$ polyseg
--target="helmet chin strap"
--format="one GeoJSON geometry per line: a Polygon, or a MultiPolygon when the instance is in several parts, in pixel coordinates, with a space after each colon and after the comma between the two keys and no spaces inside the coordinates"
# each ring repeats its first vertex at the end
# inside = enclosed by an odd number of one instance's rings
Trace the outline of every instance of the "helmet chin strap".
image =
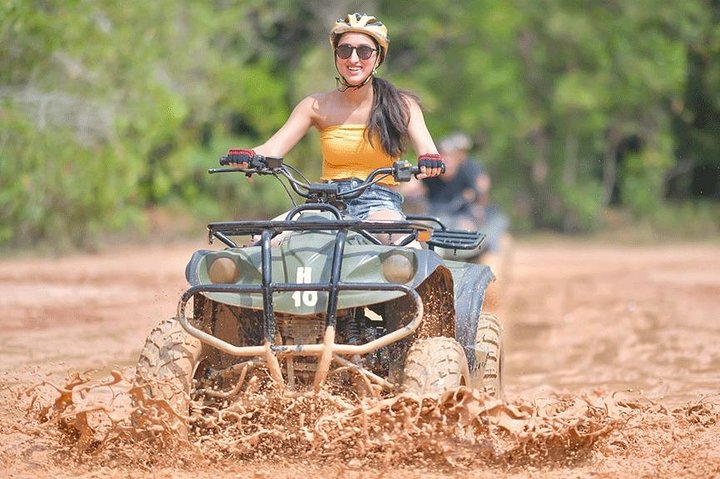
{"type": "Polygon", "coordinates": [[[373,71],[364,81],[356,85],[352,85],[348,83],[344,77],[340,76],[335,78],[336,80],[336,87],[338,91],[343,92],[347,91],[349,89],[358,90],[370,81],[373,76],[374,76],[375,72],[373,71]]]}
{"type": "MultiPolygon", "coordinates": [[[[345,78],[341,75],[335,78],[336,80],[336,87],[338,91],[343,92],[347,91],[349,89],[357,90],[365,85],[377,74],[378,60],[380,59],[376,59],[375,64],[372,71],[361,83],[357,85],[353,85],[349,84],[345,78]]],[[[339,70],[336,62],[335,67],[339,74],[339,70]]]]}

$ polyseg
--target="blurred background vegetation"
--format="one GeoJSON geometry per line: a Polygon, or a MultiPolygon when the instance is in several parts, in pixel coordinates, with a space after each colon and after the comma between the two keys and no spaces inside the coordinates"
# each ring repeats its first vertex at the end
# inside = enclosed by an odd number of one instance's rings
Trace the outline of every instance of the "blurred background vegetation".
{"type": "MultiPolygon", "coordinates": [[[[492,173],[494,199],[511,215],[515,232],[547,230],[571,233],[598,232],[624,223],[644,225],[659,236],[688,235],[707,238],[720,230],[720,0],[609,0],[472,0],[404,0],[357,2],[341,0],[164,0],[119,2],[107,0],[5,0],[0,3],[0,249],[52,245],[53,249],[88,248],[107,238],[155,234],[162,226],[182,235],[182,226],[212,220],[270,216],[289,207],[274,181],[244,181],[240,175],[207,175],[229,146],[251,147],[262,142],[283,123],[294,104],[307,94],[335,87],[335,72],[326,34],[336,19],[351,11],[373,12],[390,27],[391,49],[380,75],[421,96],[429,126],[436,139],[454,130],[464,130],[476,140],[476,153],[492,173]]],[[[288,161],[317,177],[321,152],[314,132],[288,155],[288,161]]]]}

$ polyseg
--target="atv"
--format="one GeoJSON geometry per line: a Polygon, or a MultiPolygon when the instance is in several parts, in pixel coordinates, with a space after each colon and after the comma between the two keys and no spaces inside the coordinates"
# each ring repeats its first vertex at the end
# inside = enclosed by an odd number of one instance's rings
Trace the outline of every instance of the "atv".
{"type": "Polygon", "coordinates": [[[462,385],[478,389],[497,399],[502,396],[502,362],[501,325],[495,316],[483,311],[484,294],[494,275],[487,266],[443,259],[433,249],[470,250],[479,248],[483,240],[482,233],[436,229],[421,221],[367,221],[344,215],[344,205],[371,185],[391,175],[397,181],[410,181],[420,170],[403,160],[374,171],[354,189],[340,192],[337,183],[309,183],[301,173],[278,158],[256,156],[242,169],[222,156],[219,168],[210,169],[209,173],[237,173],[276,177],[295,204],[288,186],[306,202],[294,206],[282,220],[217,222],[208,224],[208,242],[219,241],[225,245],[224,249],[195,251],[184,271],[190,287],[180,296],[176,316],[157,325],[149,334],[136,366],[136,383],[147,397],[169,403],[181,416],[187,416],[192,401],[211,401],[241,393],[262,380],[289,394],[312,394],[325,387],[352,391],[354,395],[377,396],[405,391],[422,396],[436,396],[462,385]]]}

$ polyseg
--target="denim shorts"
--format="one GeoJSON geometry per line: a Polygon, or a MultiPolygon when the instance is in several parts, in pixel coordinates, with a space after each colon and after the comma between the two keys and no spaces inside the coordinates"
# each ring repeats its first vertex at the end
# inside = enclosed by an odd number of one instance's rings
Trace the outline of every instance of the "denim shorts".
{"type": "MultiPolygon", "coordinates": [[[[398,212],[402,218],[406,218],[401,208],[404,199],[402,195],[395,191],[377,184],[370,185],[359,197],[347,201],[347,207],[346,214],[363,220],[367,219],[369,213],[375,210],[392,210],[398,212]]],[[[350,180],[344,180],[334,181],[332,182],[338,184],[341,192],[355,188],[363,182],[357,178],[350,180]]]]}

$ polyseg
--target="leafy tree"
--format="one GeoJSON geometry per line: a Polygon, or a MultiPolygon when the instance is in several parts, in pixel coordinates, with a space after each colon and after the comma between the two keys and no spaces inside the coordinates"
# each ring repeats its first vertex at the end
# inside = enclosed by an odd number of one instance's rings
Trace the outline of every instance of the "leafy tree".
{"type": "MultiPolygon", "coordinates": [[[[188,1],[121,2],[78,0],[7,0],[0,5],[0,139],[0,246],[48,241],[65,246],[89,244],[99,234],[137,224],[147,206],[173,204],[202,216],[247,215],[247,204],[258,205],[257,216],[272,214],[287,206],[275,186],[267,182],[239,183],[235,177],[209,177],[205,171],[228,146],[250,146],[262,142],[284,122],[292,106],[306,94],[333,88],[335,72],[326,32],[335,20],[357,6],[348,1],[188,1]]],[[[601,226],[601,212],[611,204],[626,207],[640,217],[651,217],[661,208],[666,189],[679,199],[703,190],[717,195],[720,179],[718,70],[720,1],[692,0],[676,3],[657,0],[610,1],[528,0],[453,2],[446,0],[396,0],[392,2],[366,2],[363,9],[376,13],[390,27],[391,51],[379,74],[420,94],[435,138],[458,128],[470,133],[495,179],[495,196],[514,212],[514,225],[584,232],[601,226]],[[705,183],[694,181],[693,171],[704,171],[705,183]]],[[[319,171],[320,152],[314,132],[287,156],[312,176],[319,171]]]]}

